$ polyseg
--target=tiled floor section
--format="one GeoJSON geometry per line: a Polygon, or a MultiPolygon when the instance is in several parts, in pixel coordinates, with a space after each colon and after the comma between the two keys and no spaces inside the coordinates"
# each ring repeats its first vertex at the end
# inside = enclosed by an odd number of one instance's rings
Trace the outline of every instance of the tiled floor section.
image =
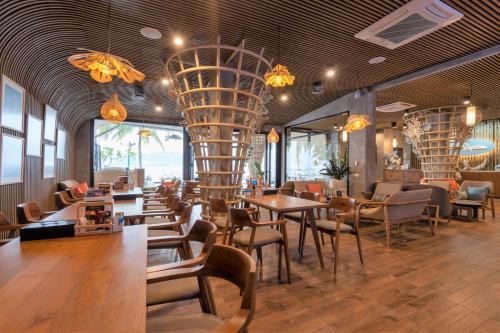
{"type": "MultiPolygon", "coordinates": [[[[500,218],[493,219],[488,211],[486,220],[475,223],[453,221],[450,225],[440,225],[436,236],[431,238],[428,226],[424,224],[408,226],[405,235],[394,229],[393,234],[394,247],[386,249],[384,232],[362,236],[365,265],[360,265],[354,238],[344,234],[340,244],[339,268],[336,280],[332,278],[332,250],[328,240],[323,248],[326,268],[321,270],[309,233],[303,259],[297,253],[298,223],[288,222],[289,238],[292,256],[292,285],[277,282],[277,252],[274,246],[267,247],[264,252],[264,263],[258,282],[256,314],[250,328],[250,332],[427,332],[500,332],[500,218]]],[[[213,285],[220,317],[227,318],[239,307],[240,298],[237,290],[227,283],[216,280],[213,285]]],[[[151,309],[151,314],[173,312],[199,311],[198,302],[183,302],[172,305],[151,309]]]]}

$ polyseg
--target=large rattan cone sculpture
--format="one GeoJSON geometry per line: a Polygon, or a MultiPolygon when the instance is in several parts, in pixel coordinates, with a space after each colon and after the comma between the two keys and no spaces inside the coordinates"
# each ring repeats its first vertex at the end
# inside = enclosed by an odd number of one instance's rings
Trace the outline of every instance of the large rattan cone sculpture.
{"type": "Polygon", "coordinates": [[[167,70],[174,83],[171,95],[177,98],[178,109],[182,114],[192,142],[199,180],[201,199],[203,205],[202,216],[208,216],[208,201],[210,197],[225,199],[229,203],[237,203],[236,195],[240,194],[245,162],[248,157],[248,151],[255,128],[261,123],[260,119],[268,91],[263,77],[265,72],[271,70],[271,65],[263,56],[263,48],[259,54],[246,49],[244,40],[237,47],[220,44],[219,37],[216,44],[200,45],[186,47],[172,55],[167,61],[167,70]]]}
{"type": "Polygon", "coordinates": [[[404,119],[408,127],[403,132],[408,143],[412,144],[414,152],[419,156],[424,177],[428,179],[453,179],[461,150],[464,142],[470,134],[472,127],[465,124],[462,117],[467,108],[461,106],[449,106],[416,111],[404,115],[404,119]]]}

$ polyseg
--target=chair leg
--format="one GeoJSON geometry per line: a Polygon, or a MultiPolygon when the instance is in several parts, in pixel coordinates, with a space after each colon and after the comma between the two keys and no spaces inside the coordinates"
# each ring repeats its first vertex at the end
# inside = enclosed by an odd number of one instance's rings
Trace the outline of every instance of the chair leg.
{"type": "Polygon", "coordinates": [[[304,222],[301,218],[300,224],[299,237],[299,242],[298,249],[297,249],[299,254],[301,253],[302,245],[302,240],[304,229],[304,222]]]}
{"type": "Polygon", "coordinates": [[[387,247],[390,248],[391,242],[391,226],[389,222],[390,221],[385,221],[386,234],[387,240],[387,247]]]}
{"type": "Polygon", "coordinates": [[[324,237],[322,232],[319,232],[321,237],[323,247],[324,245],[325,247],[325,244],[324,237]]]}
{"type": "Polygon", "coordinates": [[[283,248],[284,246],[285,262],[287,273],[287,279],[289,284],[291,284],[290,264],[290,260],[288,248],[288,243],[286,239],[284,242],[283,248]]]}
{"type": "Polygon", "coordinates": [[[264,265],[263,264],[262,249],[262,247],[258,247],[257,249],[256,247],[256,251],[259,263],[260,263],[260,266],[264,265]]]}
{"type": "Polygon", "coordinates": [[[331,234],[329,235],[330,237],[332,247],[332,251],[334,251],[335,246],[334,245],[333,235],[331,234]]]}
{"type": "Polygon", "coordinates": [[[278,280],[281,281],[282,261],[282,247],[280,244],[279,249],[279,254],[278,271],[278,280]]]}
{"type": "Polygon", "coordinates": [[[356,232],[355,236],[356,236],[358,251],[359,256],[361,264],[365,263],[363,261],[363,259],[362,251],[361,240],[359,234],[359,232],[356,232]]]}
{"type": "Polygon", "coordinates": [[[300,255],[303,256],[303,252],[305,245],[307,230],[307,226],[305,223],[304,225],[302,239],[300,255]]]}
{"type": "Polygon", "coordinates": [[[334,259],[334,276],[336,276],[337,270],[338,255],[339,251],[340,236],[340,232],[336,232],[335,237],[335,242],[334,259]]]}

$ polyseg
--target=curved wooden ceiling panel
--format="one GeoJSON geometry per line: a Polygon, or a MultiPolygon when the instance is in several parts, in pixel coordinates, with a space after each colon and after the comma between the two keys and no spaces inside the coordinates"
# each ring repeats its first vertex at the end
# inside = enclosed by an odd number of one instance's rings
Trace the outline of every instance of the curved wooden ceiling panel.
{"type": "MultiPolygon", "coordinates": [[[[167,98],[167,90],[159,83],[163,73],[162,62],[172,51],[171,36],[178,32],[189,42],[213,42],[219,34],[223,42],[235,46],[244,37],[247,47],[256,50],[266,46],[266,55],[269,59],[277,56],[277,25],[281,26],[281,62],[287,65],[296,77],[296,84],[288,90],[290,98],[286,105],[276,99],[269,104],[271,114],[269,122],[277,124],[285,123],[354,90],[356,85],[356,70],[360,73],[360,86],[364,87],[378,83],[497,44],[499,39],[497,27],[498,19],[495,0],[485,0],[478,2],[463,0],[450,0],[444,1],[465,15],[462,20],[434,33],[394,50],[390,50],[353,38],[354,34],[403,5],[407,0],[296,1],[292,0],[272,1],[230,0],[208,1],[186,0],[164,1],[142,0],[112,1],[111,36],[111,53],[127,58],[141,71],[147,75],[144,84],[146,100],[134,98],[134,87],[117,81],[110,84],[100,84],[92,81],[87,73],[72,67],[66,60],[79,47],[106,51],[107,43],[106,23],[107,1],[94,0],[80,1],[49,0],[0,1],[0,70],[45,102],[59,110],[61,119],[70,130],[75,130],[84,121],[98,116],[100,106],[112,92],[118,92],[132,119],[141,119],[144,111],[147,120],[176,123],[179,119],[173,102],[167,98]],[[146,25],[162,31],[163,37],[158,40],[145,39],[138,31],[146,25]],[[318,96],[311,94],[311,83],[323,79],[325,92],[318,96]],[[334,67],[337,73],[333,80],[326,80],[323,76],[325,68],[334,67]],[[387,61],[378,65],[369,65],[367,60],[376,56],[385,56],[387,61]],[[153,111],[156,104],[164,107],[162,112],[153,111]]],[[[498,58],[473,66],[392,89],[381,94],[380,101],[417,100],[434,105],[447,104],[450,99],[457,99],[465,93],[451,84],[467,86],[472,76],[489,83],[477,86],[476,92],[488,107],[498,108],[498,98],[491,97],[493,87],[500,85],[489,66],[498,66],[498,58]]]]}

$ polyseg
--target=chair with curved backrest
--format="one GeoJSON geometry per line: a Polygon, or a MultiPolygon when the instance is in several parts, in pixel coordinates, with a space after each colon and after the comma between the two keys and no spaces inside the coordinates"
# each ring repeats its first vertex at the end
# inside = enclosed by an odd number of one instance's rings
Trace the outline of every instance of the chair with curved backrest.
{"type": "Polygon", "coordinates": [[[419,190],[400,192],[395,193],[390,196],[383,202],[373,201],[366,201],[361,203],[358,207],[356,217],[359,219],[368,219],[376,221],[382,221],[385,226],[387,241],[387,246],[390,247],[391,235],[391,226],[416,221],[420,219],[427,219],[433,236],[435,233],[431,218],[427,205],[431,199],[432,189],[419,190]],[[363,208],[365,207],[373,207],[371,208],[363,208]]]}
{"type": "Polygon", "coordinates": [[[190,203],[183,201],[178,201],[175,208],[173,210],[163,211],[145,211],[142,216],[149,218],[148,223],[148,237],[159,236],[164,236],[178,234],[183,235],[183,230],[182,226],[189,224],[192,212],[192,206],[190,203]],[[156,221],[156,223],[150,222],[152,221],[156,221]]]}
{"type": "Polygon", "coordinates": [[[429,184],[410,184],[405,188],[409,191],[427,189],[432,189],[431,200],[428,205],[429,211],[436,227],[441,218],[446,219],[449,224],[451,217],[451,208],[450,195],[449,191],[442,186],[433,185],[429,184]]]}
{"type": "Polygon", "coordinates": [[[238,247],[246,250],[251,255],[254,248],[256,249],[258,259],[259,259],[261,270],[263,261],[262,254],[262,247],[271,244],[275,243],[279,245],[278,278],[281,281],[282,249],[285,253],[285,261],[287,272],[287,277],[288,283],[291,283],[290,274],[290,263],[288,247],[288,242],[286,226],[286,220],[266,221],[253,221],[248,211],[244,209],[230,208],[229,213],[230,230],[229,245],[234,244],[238,247]],[[272,229],[271,226],[276,226],[281,230],[272,229]],[[236,232],[237,228],[243,229],[236,232]]]}
{"type": "Polygon", "coordinates": [[[465,200],[476,202],[480,202],[482,205],[482,214],[483,220],[485,217],[485,211],[489,209],[492,213],[492,217],[495,217],[494,192],[494,186],[493,182],[489,181],[480,181],[464,180],[460,187],[460,192],[465,194],[467,197],[465,200]],[[484,193],[479,193],[474,196],[473,192],[478,191],[475,189],[483,189],[487,187],[487,191],[484,193]]]}
{"type": "MultiPolygon", "coordinates": [[[[193,278],[180,279],[148,284],[146,301],[149,306],[197,298],[199,298],[202,309],[206,310],[211,308],[215,309],[215,305],[212,300],[210,290],[203,290],[210,285],[203,284],[200,289],[197,278],[193,278]],[[203,297],[201,293],[207,292],[203,297]],[[210,300],[207,304],[206,299],[210,300]]],[[[179,262],[150,266],[146,269],[148,274],[161,271],[174,269],[187,268],[203,265],[206,261],[207,257],[216,241],[216,236],[217,228],[213,223],[201,220],[197,220],[189,231],[186,236],[166,236],[148,240],[148,243],[153,243],[157,241],[176,243],[180,245],[183,241],[190,250],[189,242],[196,242],[203,243],[203,247],[198,257],[192,258],[192,251],[190,251],[190,257],[183,261],[179,262]]]]}
{"type": "Polygon", "coordinates": [[[49,211],[45,212],[41,210],[41,209],[35,201],[19,204],[16,207],[17,220],[19,224],[24,224],[36,222],[56,212],[54,211],[49,211]]]}
{"type": "Polygon", "coordinates": [[[199,196],[193,189],[189,184],[183,184],[181,194],[181,200],[186,201],[190,201],[193,205],[200,204],[201,204],[200,198],[199,196]]]}
{"type": "Polygon", "coordinates": [[[75,202],[77,202],[71,199],[65,191],[54,192],[55,204],[57,209],[60,210],[64,208],[69,206],[75,202]]]}
{"type": "MultiPolygon", "coordinates": [[[[324,233],[330,236],[331,243],[334,254],[334,276],[336,275],[339,250],[340,238],[341,233],[347,233],[355,236],[356,238],[360,262],[363,264],[361,241],[359,233],[359,221],[355,217],[355,199],[346,197],[332,197],[329,202],[326,212],[327,216],[326,219],[320,219],[316,220],[316,226],[318,231],[322,234],[324,233]],[[344,222],[349,221],[353,223],[353,227],[352,227],[344,222]],[[336,214],[333,218],[331,214],[332,209],[336,214]],[[335,242],[333,237],[333,236],[335,236],[335,242]]],[[[306,231],[304,231],[303,236],[304,238],[299,242],[301,246],[300,252],[302,255],[305,242],[306,231]]],[[[306,228],[311,226],[306,224],[306,228]]]]}
{"type": "Polygon", "coordinates": [[[223,236],[222,244],[226,244],[227,237],[229,230],[229,211],[227,203],[224,199],[216,198],[209,198],[209,205],[210,221],[215,224],[222,234],[223,236]]]}
{"type": "Polygon", "coordinates": [[[3,239],[0,239],[0,245],[3,245],[14,239],[16,236],[16,231],[22,228],[24,226],[20,225],[12,225],[7,218],[1,211],[0,214],[0,232],[8,232],[7,238],[3,239]]]}
{"type": "Polygon", "coordinates": [[[233,316],[224,322],[216,316],[214,311],[196,314],[167,315],[147,318],[147,332],[154,332],[216,332],[246,332],[254,315],[256,291],[256,265],[252,258],[244,252],[238,249],[223,245],[214,245],[203,265],[190,268],[167,270],[148,274],[147,284],[184,278],[195,277],[201,281],[207,277],[214,277],[223,279],[231,283],[240,289],[242,296],[242,301],[238,312],[233,316]]]}

